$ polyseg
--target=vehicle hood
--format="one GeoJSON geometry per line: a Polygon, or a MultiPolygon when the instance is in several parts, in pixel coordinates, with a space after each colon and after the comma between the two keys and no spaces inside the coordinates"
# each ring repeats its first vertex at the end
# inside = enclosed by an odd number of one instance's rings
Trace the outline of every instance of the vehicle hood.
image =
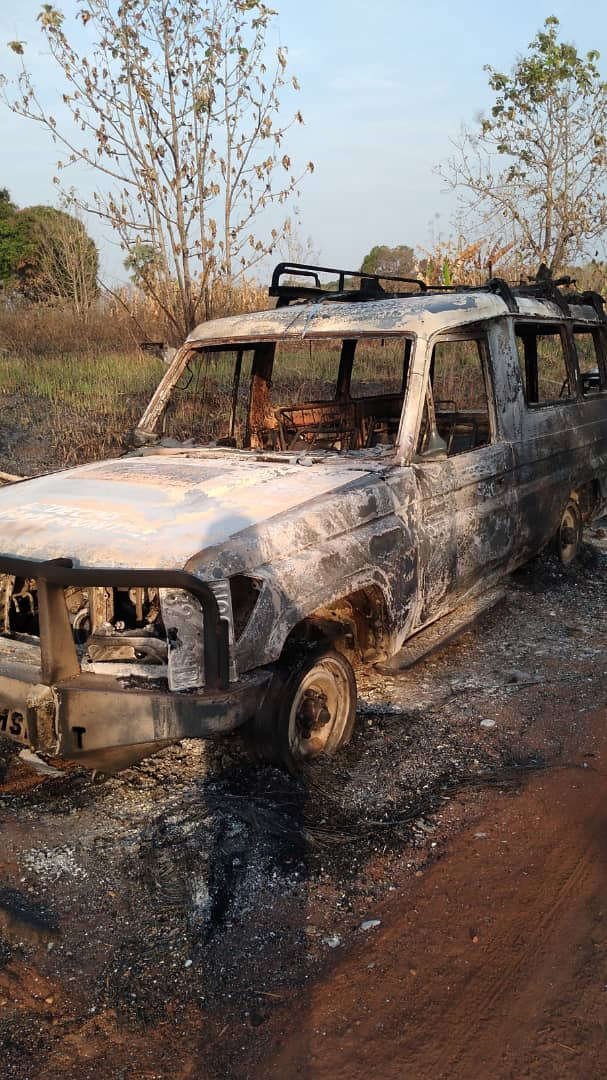
{"type": "MultiPolygon", "coordinates": [[[[295,461],[247,460],[236,454],[233,458],[225,456],[188,457],[155,455],[114,459],[26,481],[0,489],[0,553],[37,560],[67,557],[80,566],[141,569],[181,569],[204,551],[205,576],[213,573],[209,550],[224,550],[232,538],[247,536],[250,554],[246,562],[259,565],[287,544],[302,547],[306,541],[301,520],[318,517],[316,513],[309,514],[311,500],[322,500],[326,525],[321,531],[335,534],[336,529],[349,527],[349,514],[331,501],[330,494],[340,492],[345,504],[369,502],[369,493],[360,489],[381,482],[364,465],[350,461],[325,461],[305,467],[295,461]]],[[[377,515],[377,501],[371,498],[367,515],[377,515]]]]}

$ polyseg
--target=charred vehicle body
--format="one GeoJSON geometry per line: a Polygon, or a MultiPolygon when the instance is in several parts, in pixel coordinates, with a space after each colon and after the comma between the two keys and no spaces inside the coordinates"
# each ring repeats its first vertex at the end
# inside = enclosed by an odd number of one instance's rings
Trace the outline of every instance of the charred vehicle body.
{"type": "Polygon", "coordinates": [[[607,489],[607,325],[600,296],[569,293],[551,281],[514,288],[497,279],[480,288],[428,288],[422,283],[281,263],[269,291],[278,301],[273,309],[217,320],[199,326],[176,354],[140,422],[127,456],[6,485],[0,493],[0,732],[43,751],[111,771],[179,738],[216,736],[244,725],[259,755],[293,766],[301,759],[337,750],[352,732],[356,703],[355,663],[397,664],[404,650],[492,591],[498,580],[553,541],[564,563],[575,557],[583,523],[602,509],[607,489]]]}

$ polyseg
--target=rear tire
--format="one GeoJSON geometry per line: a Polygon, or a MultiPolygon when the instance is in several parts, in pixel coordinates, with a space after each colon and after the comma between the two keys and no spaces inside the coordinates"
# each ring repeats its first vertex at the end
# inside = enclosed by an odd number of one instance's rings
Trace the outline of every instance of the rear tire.
{"type": "Polygon", "coordinates": [[[563,511],[561,518],[554,540],[554,546],[556,554],[562,565],[567,566],[571,564],[578,554],[581,543],[583,526],[580,508],[578,502],[573,499],[569,499],[563,511]]]}
{"type": "Polygon", "coordinates": [[[274,672],[261,709],[249,724],[249,741],[256,756],[263,760],[279,764],[296,774],[306,762],[323,755],[332,756],[350,740],[355,722],[357,695],[356,682],[352,666],[344,656],[322,644],[311,649],[302,644],[296,652],[293,647],[279,662],[274,672]]]}

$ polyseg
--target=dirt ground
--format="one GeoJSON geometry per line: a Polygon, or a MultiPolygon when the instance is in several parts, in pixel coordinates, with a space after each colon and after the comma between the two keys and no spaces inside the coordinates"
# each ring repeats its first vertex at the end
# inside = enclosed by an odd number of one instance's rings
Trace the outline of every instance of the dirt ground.
{"type": "Polygon", "coordinates": [[[2,1073],[10,1080],[200,1078],[204,1080],[361,1080],[370,1076],[383,1080],[597,1080],[607,1075],[607,807],[605,795],[607,668],[607,530],[593,529],[578,564],[566,572],[544,556],[509,580],[506,599],[455,643],[409,672],[387,678],[369,670],[361,676],[358,727],[351,745],[335,762],[317,764],[299,784],[275,770],[252,763],[237,737],[211,747],[185,742],[112,779],[61,766],[61,775],[41,777],[5,743],[0,744],[0,1034],[2,1073]]]}

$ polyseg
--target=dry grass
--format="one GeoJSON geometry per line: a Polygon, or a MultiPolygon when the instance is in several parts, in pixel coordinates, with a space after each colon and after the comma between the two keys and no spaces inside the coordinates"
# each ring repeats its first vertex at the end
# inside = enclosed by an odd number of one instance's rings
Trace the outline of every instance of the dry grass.
{"type": "MultiPolygon", "coordinates": [[[[28,473],[65,466],[120,452],[124,448],[126,435],[136,424],[165,369],[159,361],[139,348],[141,341],[169,341],[163,320],[145,297],[124,289],[120,295],[101,297],[82,320],[68,307],[27,303],[7,297],[0,305],[0,399],[3,409],[3,421],[0,427],[0,469],[28,473]]],[[[236,289],[217,282],[205,300],[209,318],[268,306],[267,290],[245,283],[236,289]]]]}
{"type": "Polygon", "coordinates": [[[135,351],[130,353],[96,352],[48,354],[40,357],[6,355],[0,356],[0,392],[4,405],[4,422],[2,426],[3,460],[6,468],[11,461],[25,472],[56,466],[71,465],[105,455],[120,452],[127,432],[135,425],[164,370],[163,365],[151,356],[135,351]]]}
{"type": "MultiPolygon", "coordinates": [[[[53,353],[112,352],[136,351],[142,341],[163,341],[178,346],[182,341],[172,340],[161,313],[142,293],[125,288],[115,293],[102,295],[81,319],[76,317],[69,305],[32,304],[11,296],[0,303],[0,351],[20,356],[25,355],[46,356],[53,353]]],[[[246,282],[238,286],[215,282],[205,298],[205,319],[255,310],[270,306],[266,288],[246,282]]]]}
{"type": "MultiPolygon", "coordinates": [[[[67,308],[7,301],[0,302],[0,401],[4,409],[0,431],[0,470],[30,473],[79,463],[123,451],[127,434],[136,425],[164,370],[163,364],[138,347],[142,340],[166,341],[166,334],[160,316],[143,296],[125,292],[119,297],[101,298],[81,321],[67,308]],[[124,305],[128,300],[134,317],[128,315],[124,305]]],[[[233,360],[224,353],[196,368],[167,416],[167,433],[186,438],[193,434],[206,440],[226,433],[231,403],[233,360]]],[[[280,350],[273,383],[273,405],[333,396],[340,350],[325,342],[313,352],[309,343],[280,350]]],[[[401,348],[384,343],[358,350],[352,390],[356,397],[355,380],[373,385],[372,392],[395,392],[394,374],[399,368],[401,348]]],[[[210,318],[269,306],[266,289],[246,284],[238,289],[217,283],[206,299],[210,318]]],[[[249,361],[245,356],[236,415],[236,435],[243,436],[248,398],[249,361]]],[[[604,284],[605,267],[597,263],[578,272],[578,286],[598,288],[604,284]]],[[[460,262],[479,273],[477,248],[460,252],[460,262]]],[[[432,253],[436,265],[454,252],[438,251],[432,253]]]]}

